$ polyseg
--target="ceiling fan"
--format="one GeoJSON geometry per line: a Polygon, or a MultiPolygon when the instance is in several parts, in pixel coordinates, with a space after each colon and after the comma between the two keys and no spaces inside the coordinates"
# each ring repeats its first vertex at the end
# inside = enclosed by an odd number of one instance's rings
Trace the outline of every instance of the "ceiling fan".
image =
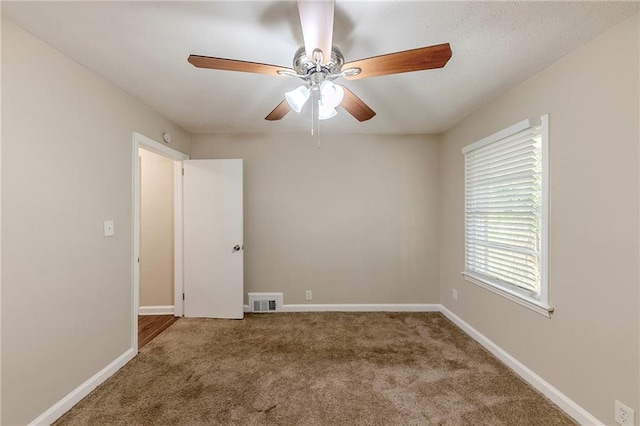
{"type": "Polygon", "coordinates": [[[351,80],[416,71],[441,68],[445,66],[452,54],[449,43],[441,44],[382,55],[345,63],[344,57],[340,49],[332,44],[334,13],[334,0],[298,0],[298,8],[305,45],[294,53],[293,68],[231,59],[194,55],[189,55],[188,62],[199,68],[246,72],[285,77],[296,77],[303,80],[304,84],[285,94],[285,99],[264,118],[271,121],[282,119],[291,109],[299,113],[308,99],[312,99],[313,114],[319,119],[327,119],[336,115],[335,107],[340,106],[361,122],[371,119],[377,114],[349,89],[333,83],[335,79],[343,78],[351,80]]]}

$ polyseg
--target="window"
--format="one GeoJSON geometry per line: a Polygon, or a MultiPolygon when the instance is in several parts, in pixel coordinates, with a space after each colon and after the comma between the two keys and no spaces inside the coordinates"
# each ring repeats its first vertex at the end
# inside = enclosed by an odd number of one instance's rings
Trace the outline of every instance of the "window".
{"type": "Polygon", "coordinates": [[[486,288],[545,315],[549,316],[553,310],[548,304],[547,271],[548,183],[548,115],[526,120],[463,148],[465,163],[465,264],[464,275],[467,280],[486,288]]]}

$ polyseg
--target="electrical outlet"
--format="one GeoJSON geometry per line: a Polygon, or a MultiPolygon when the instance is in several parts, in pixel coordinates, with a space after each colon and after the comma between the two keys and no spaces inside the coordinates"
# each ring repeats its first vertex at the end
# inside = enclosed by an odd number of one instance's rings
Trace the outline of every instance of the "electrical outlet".
{"type": "Polygon", "coordinates": [[[615,399],[614,404],[615,413],[614,416],[615,421],[620,425],[625,426],[634,426],[635,422],[635,412],[630,408],[619,401],[615,399]]]}
{"type": "Polygon", "coordinates": [[[452,296],[453,300],[458,300],[458,293],[457,289],[453,289],[452,292],[452,296]]]}
{"type": "Polygon", "coordinates": [[[311,290],[307,290],[306,293],[306,300],[312,300],[313,297],[312,292],[311,290]]]}

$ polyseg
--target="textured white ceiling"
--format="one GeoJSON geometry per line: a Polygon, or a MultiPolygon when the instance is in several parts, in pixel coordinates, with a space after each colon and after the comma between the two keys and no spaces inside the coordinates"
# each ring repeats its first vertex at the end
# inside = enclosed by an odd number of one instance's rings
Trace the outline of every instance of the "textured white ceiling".
{"type": "MultiPolygon", "coordinates": [[[[263,119],[283,98],[284,92],[300,84],[300,80],[234,72],[198,69],[186,62],[189,54],[223,57],[290,67],[294,51],[303,44],[296,3],[292,1],[130,2],[6,2],[2,3],[2,14],[46,42],[146,103],[188,131],[195,133],[271,133],[306,132],[310,126],[310,112],[290,113],[280,122],[268,122],[263,119]]],[[[350,1],[336,0],[334,42],[342,51],[347,61],[446,42],[451,44],[453,55],[446,68],[367,79],[344,83],[378,113],[368,122],[360,123],[343,110],[334,118],[322,123],[322,132],[343,133],[416,134],[439,133],[448,129],[474,110],[518,84],[637,10],[637,2],[506,2],[350,1]]]]}

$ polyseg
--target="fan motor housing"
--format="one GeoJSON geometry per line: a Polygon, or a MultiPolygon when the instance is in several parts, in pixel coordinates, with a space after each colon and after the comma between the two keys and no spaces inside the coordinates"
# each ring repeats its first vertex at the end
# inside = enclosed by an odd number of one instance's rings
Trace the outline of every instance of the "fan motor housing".
{"type": "MultiPolygon", "coordinates": [[[[298,49],[295,53],[293,61],[293,68],[298,74],[305,75],[316,72],[316,64],[306,54],[304,46],[298,49]]],[[[341,51],[336,46],[332,46],[331,59],[327,62],[321,64],[322,72],[326,74],[337,74],[341,72],[341,69],[344,64],[344,57],[341,51]]]]}

